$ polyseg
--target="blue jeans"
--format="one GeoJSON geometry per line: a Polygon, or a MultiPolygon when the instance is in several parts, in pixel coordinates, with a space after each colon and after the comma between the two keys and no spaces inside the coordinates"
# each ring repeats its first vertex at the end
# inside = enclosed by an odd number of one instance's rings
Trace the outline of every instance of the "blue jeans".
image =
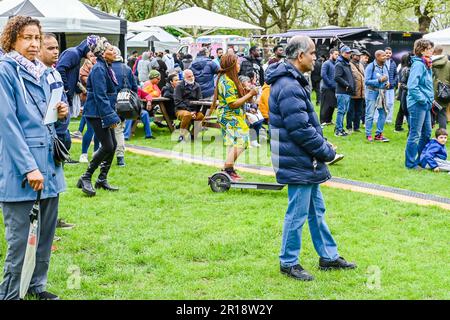
{"type": "Polygon", "coordinates": [[[280,260],[281,266],[286,267],[291,267],[299,263],[299,257],[302,239],[302,229],[307,217],[314,247],[320,257],[329,261],[335,261],[339,256],[336,244],[324,219],[325,210],[325,206],[319,184],[311,184],[309,185],[289,185],[288,189],[289,203],[284,222],[280,260]]]}
{"type": "Polygon", "coordinates": [[[87,122],[84,116],[81,117],[83,118],[81,118],[79,126],[78,131],[83,132],[86,124],[87,122]]]}
{"type": "Polygon", "coordinates": [[[366,98],[366,105],[365,126],[366,136],[371,136],[372,134],[372,130],[375,113],[376,111],[378,112],[378,116],[377,125],[376,135],[382,134],[383,132],[387,114],[385,110],[383,109],[377,109],[376,106],[376,100],[367,100],[366,98]]]}
{"type": "Polygon", "coordinates": [[[94,138],[94,152],[96,152],[99,148],[99,142],[89,121],[86,121],[85,117],[81,118],[84,119],[86,126],[87,124],[87,129],[83,136],[82,143],[82,154],[87,154],[91,143],[93,138],[94,138]]]}
{"type": "Polygon", "coordinates": [[[351,96],[346,94],[336,94],[338,110],[337,113],[336,124],[335,131],[339,132],[344,130],[343,129],[343,123],[345,114],[348,112],[350,106],[351,96]]]}
{"type": "Polygon", "coordinates": [[[407,168],[414,168],[418,166],[421,152],[430,139],[432,131],[431,122],[431,104],[421,104],[417,103],[410,106],[408,106],[410,129],[407,141],[405,155],[405,164],[407,168]]]}
{"type": "MultiPolygon", "coordinates": [[[[150,123],[151,118],[150,117],[148,111],[144,110],[141,111],[140,119],[142,122],[144,126],[145,136],[147,138],[152,136],[152,133],[150,123]]],[[[126,120],[124,134],[125,139],[128,141],[131,135],[131,132],[133,120],[126,120]]]]}

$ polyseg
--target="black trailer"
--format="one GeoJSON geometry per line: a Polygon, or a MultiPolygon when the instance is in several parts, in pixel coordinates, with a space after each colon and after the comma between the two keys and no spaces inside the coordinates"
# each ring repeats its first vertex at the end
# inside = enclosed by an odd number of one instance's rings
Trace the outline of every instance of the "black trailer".
{"type": "Polygon", "coordinates": [[[291,30],[285,33],[258,36],[254,36],[255,39],[265,39],[269,40],[275,44],[286,44],[289,39],[298,35],[307,35],[316,43],[317,57],[324,56],[328,58],[330,49],[334,47],[339,47],[345,44],[353,48],[357,48],[360,50],[365,50],[369,52],[373,59],[375,51],[389,47],[393,48],[393,58],[398,64],[403,54],[412,51],[415,40],[422,38],[423,34],[419,32],[385,31],[378,31],[363,27],[355,28],[326,27],[318,29],[305,29],[291,30]]]}

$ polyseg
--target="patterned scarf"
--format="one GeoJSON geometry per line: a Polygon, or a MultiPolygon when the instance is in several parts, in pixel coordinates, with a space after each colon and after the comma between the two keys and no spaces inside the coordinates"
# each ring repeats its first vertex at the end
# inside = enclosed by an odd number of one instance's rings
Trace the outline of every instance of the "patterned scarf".
{"type": "Polygon", "coordinates": [[[427,69],[431,69],[432,67],[432,59],[429,57],[422,56],[422,62],[424,63],[427,68],[427,69]]]}
{"type": "Polygon", "coordinates": [[[22,55],[20,54],[16,51],[12,51],[8,53],[7,52],[6,56],[9,57],[14,60],[20,65],[26,69],[28,73],[32,75],[37,81],[39,81],[41,77],[47,69],[47,68],[42,62],[37,59],[33,62],[29,60],[22,55]]]}

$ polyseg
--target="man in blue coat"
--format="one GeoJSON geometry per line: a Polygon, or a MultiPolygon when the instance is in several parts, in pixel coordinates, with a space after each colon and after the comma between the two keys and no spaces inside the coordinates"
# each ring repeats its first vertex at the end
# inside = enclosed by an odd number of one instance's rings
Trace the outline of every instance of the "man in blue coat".
{"type": "Polygon", "coordinates": [[[207,48],[202,48],[195,59],[190,68],[194,74],[196,82],[200,85],[202,96],[206,99],[212,100],[214,93],[215,85],[214,81],[214,77],[218,72],[219,68],[216,63],[214,63],[212,59],[209,58],[209,53],[207,48]]]}
{"type": "Polygon", "coordinates": [[[323,63],[321,69],[321,77],[320,92],[321,96],[320,101],[320,123],[325,126],[326,125],[331,125],[334,111],[337,105],[336,94],[336,81],[334,80],[335,74],[335,64],[337,59],[339,55],[339,51],[334,47],[330,52],[329,60],[323,63]]]}
{"type": "Polygon", "coordinates": [[[348,262],[338,254],[337,246],[324,219],[325,206],[320,189],[320,184],[330,179],[331,175],[325,163],[334,160],[336,153],[333,146],[324,139],[322,130],[312,104],[309,92],[306,88],[308,83],[303,74],[312,70],[316,59],[314,42],[307,36],[296,36],[290,40],[285,50],[287,61],[269,67],[267,74],[267,83],[272,86],[269,100],[270,112],[270,120],[272,158],[278,183],[288,185],[289,203],[284,222],[280,260],[280,272],[298,280],[309,281],[314,279],[299,263],[299,255],[301,247],[301,236],[304,223],[308,220],[314,246],[320,257],[319,265],[322,270],[356,268],[355,264],[348,262]]]}
{"type": "Polygon", "coordinates": [[[398,77],[397,66],[396,62],[392,58],[392,48],[386,46],[385,50],[386,56],[386,60],[385,64],[388,70],[389,76],[389,87],[386,91],[386,101],[388,112],[386,120],[386,123],[392,123],[394,110],[395,96],[395,89],[398,85],[398,77]]]}

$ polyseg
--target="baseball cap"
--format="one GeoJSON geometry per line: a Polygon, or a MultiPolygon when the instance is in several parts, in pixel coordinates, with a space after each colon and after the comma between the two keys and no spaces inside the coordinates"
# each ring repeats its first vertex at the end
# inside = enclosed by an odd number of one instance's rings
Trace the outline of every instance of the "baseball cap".
{"type": "Polygon", "coordinates": [[[340,51],[340,53],[350,53],[353,51],[349,48],[351,47],[345,46],[343,46],[340,51]]]}
{"type": "Polygon", "coordinates": [[[353,54],[351,55],[355,55],[360,56],[363,54],[357,49],[352,49],[351,53],[353,54]]]}

